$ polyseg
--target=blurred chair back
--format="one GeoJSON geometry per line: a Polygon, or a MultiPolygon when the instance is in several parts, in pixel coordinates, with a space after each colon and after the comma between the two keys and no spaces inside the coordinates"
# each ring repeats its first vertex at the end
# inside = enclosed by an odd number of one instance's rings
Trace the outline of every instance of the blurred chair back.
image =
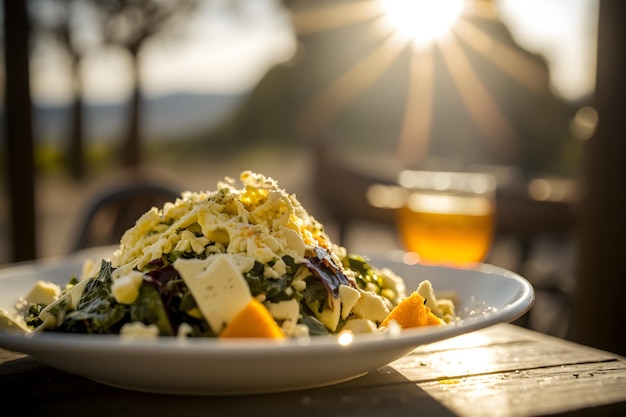
{"type": "Polygon", "coordinates": [[[123,172],[110,179],[104,184],[99,186],[88,200],[84,208],[82,215],[78,220],[75,235],[71,243],[70,251],[74,252],[87,248],[119,244],[121,237],[126,230],[133,226],[138,218],[152,207],[162,208],[164,203],[175,201],[181,194],[183,188],[170,179],[157,174],[134,170],[123,172]]]}
{"type": "Polygon", "coordinates": [[[371,167],[357,167],[350,163],[350,159],[327,140],[321,139],[313,145],[314,165],[313,190],[316,197],[333,222],[337,223],[339,234],[337,241],[341,246],[346,244],[347,234],[353,222],[364,221],[386,225],[394,228],[395,211],[372,206],[367,199],[368,188],[376,184],[395,184],[395,182],[373,173],[371,167]]]}

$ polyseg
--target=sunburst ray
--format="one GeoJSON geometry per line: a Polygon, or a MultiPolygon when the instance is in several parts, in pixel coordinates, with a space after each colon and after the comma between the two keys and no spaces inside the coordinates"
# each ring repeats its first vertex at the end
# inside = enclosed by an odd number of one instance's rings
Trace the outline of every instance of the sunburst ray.
{"type": "Polygon", "coordinates": [[[292,15],[292,23],[297,34],[305,34],[312,33],[334,29],[380,17],[383,11],[379,0],[370,0],[368,1],[356,2],[345,4],[336,4],[324,7],[308,8],[301,10],[296,10],[292,15]]]}
{"type": "Polygon", "coordinates": [[[515,80],[530,90],[536,93],[540,93],[547,90],[548,86],[548,79],[545,69],[536,61],[532,60],[500,41],[492,37],[483,30],[467,21],[460,19],[452,29],[455,34],[461,41],[480,53],[494,65],[509,75],[515,80]]]}
{"type": "Polygon", "coordinates": [[[460,94],[465,106],[471,117],[489,142],[490,147],[505,160],[512,160],[519,150],[520,144],[520,139],[516,130],[499,107],[473,68],[454,35],[446,38],[446,45],[441,45],[440,50],[447,68],[460,94]]]}
{"type": "Polygon", "coordinates": [[[415,47],[412,54],[408,95],[401,133],[399,140],[397,157],[408,166],[418,164],[425,156],[431,130],[433,115],[433,92],[434,63],[432,53],[432,48],[415,47]]]}
{"type": "Polygon", "coordinates": [[[361,92],[380,76],[394,61],[407,45],[406,39],[397,32],[393,32],[375,49],[351,67],[327,87],[310,100],[300,113],[296,121],[296,129],[306,137],[315,137],[326,124],[343,109],[361,92]]]}

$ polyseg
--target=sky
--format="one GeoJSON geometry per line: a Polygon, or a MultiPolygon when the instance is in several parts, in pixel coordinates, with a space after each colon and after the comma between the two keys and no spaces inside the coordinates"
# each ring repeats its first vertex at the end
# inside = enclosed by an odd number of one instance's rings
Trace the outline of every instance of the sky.
{"type": "MultiPolygon", "coordinates": [[[[181,33],[177,33],[175,39],[169,42],[147,42],[142,52],[142,73],[145,94],[155,96],[182,92],[227,94],[245,92],[253,87],[270,67],[276,63],[288,60],[296,49],[288,16],[277,4],[277,0],[256,0],[243,3],[247,5],[242,20],[227,17],[211,8],[217,1],[200,0],[201,7],[194,15],[181,33]]],[[[126,52],[112,49],[104,50],[100,49],[86,55],[83,61],[85,99],[90,102],[109,103],[127,99],[131,81],[128,77],[130,61],[126,52]]],[[[44,103],[55,103],[67,101],[71,83],[67,76],[67,63],[50,44],[41,48],[31,67],[31,87],[35,100],[44,103]]]]}
{"type": "Polygon", "coordinates": [[[592,93],[595,84],[598,0],[499,0],[502,19],[507,23],[517,41],[525,48],[543,54],[550,67],[553,88],[557,94],[568,100],[577,100],[592,93]]]}
{"type": "MultiPolygon", "coordinates": [[[[200,94],[209,93],[228,94],[248,92],[273,64],[289,59],[295,48],[289,17],[278,5],[278,0],[257,0],[249,2],[243,20],[229,19],[211,9],[213,2],[200,0],[202,7],[179,36],[178,42],[148,44],[142,53],[144,90],[147,95],[154,96],[185,92],[200,94]]],[[[499,0],[501,17],[509,26],[515,39],[524,47],[545,56],[550,67],[554,92],[565,99],[574,101],[588,96],[594,89],[597,0],[499,0]]],[[[99,51],[87,55],[83,63],[85,98],[88,102],[111,103],[127,100],[131,81],[126,77],[130,59],[122,52],[113,50],[99,51]]],[[[61,103],[69,99],[70,81],[67,77],[66,62],[50,47],[43,48],[31,66],[32,80],[31,86],[35,100],[42,103],[61,103]]]]}

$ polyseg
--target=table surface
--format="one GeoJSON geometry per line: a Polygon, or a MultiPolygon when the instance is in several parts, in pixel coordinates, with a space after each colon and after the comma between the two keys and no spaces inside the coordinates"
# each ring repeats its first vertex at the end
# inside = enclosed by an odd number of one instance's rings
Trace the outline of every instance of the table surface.
{"type": "Polygon", "coordinates": [[[291,416],[355,416],[382,415],[405,416],[541,416],[548,415],[571,416],[626,416],[626,358],[542,334],[511,324],[499,324],[489,328],[418,348],[403,358],[355,380],[327,387],[286,393],[238,396],[183,396],[150,394],[113,388],[48,367],[29,356],[0,349],[0,396],[5,404],[14,403],[23,415],[103,416],[218,415],[291,416]]]}

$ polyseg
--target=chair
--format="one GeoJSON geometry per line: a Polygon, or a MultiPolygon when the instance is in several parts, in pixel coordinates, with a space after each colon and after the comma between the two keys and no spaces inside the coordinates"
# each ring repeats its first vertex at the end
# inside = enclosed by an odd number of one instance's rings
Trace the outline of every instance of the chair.
{"type": "Polygon", "coordinates": [[[315,196],[333,222],[337,223],[339,236],[336,243],[346,245],[348,231],[355,221],[364,221],[388,226],[394,229],[395,210],[381,208],[372,206],[367,199],[367,191],[372,185],[379,184],[392,185],[396,183],[368,171],[367,167],[359,169],[350,164],[348,159],[337,148],[322,140],[315,144],[312,153],[314,158],[313,191],[315,196]]]}
{"type": "Polygon", "coordinates": [[[78,220],[76,232],[70,247],[71,252],[93,247],[118,244],[124,232],[135,224],[136,220],[144,213],[154,206],[161,208],[165,202],[175,201],[181,194],[183,188],[170,179],[165,179],[163,175],[137,170],[124,171],[108,180],[104,185],[99,186],[88,201],[82,215],[78,220]]]}

